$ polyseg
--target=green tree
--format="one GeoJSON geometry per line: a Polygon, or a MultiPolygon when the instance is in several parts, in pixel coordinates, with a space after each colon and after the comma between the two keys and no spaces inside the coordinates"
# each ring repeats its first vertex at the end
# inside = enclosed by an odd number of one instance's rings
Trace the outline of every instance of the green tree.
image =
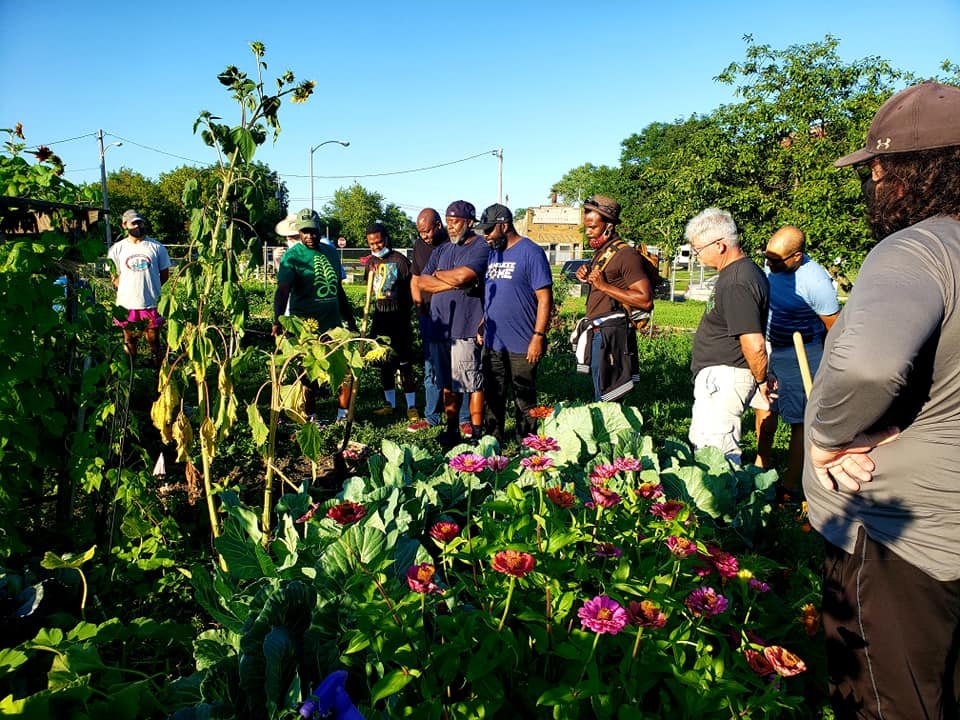
{"type": "Polygon", "coordinates": [[[551,186],[551,194],[557,193],[559,202],[569,205],[579,203],[595,194],[614,194],[617,187],[618,169],[604,165],[596,166],[591,163],[587,163],[569,171],[558,181],[551,186]]]}
{"type": "Polygon", "coordinates": [[[349,247],[366,247],[365,234],[367,226],[372,222],[379,221],[385,225],[395,247],[404,247],[412,245],[416,230],[415,225],[397,205],[385,202],[384,198],[380,193],[367,190],[357,182],[347,188],[341,188],[335,191],[333,200],[324,207],[323,211],[332,226],[337,224],[340,234],[346,238],[349,247]]]}
{"type": "Polygon", "coordinates": [[[177,205],[168,201],[161,192],[158,183],[138,172],[126,167],[122,167],[108,174],[107,186],[111,211],[110,216],[114,237],[119,238],[126,234],[121,225],[122,213],[128,209],[134,209],[141,213],[147,222],[148,231],[152,237],[164,243],[175,242],[182,229],[183,221],[177,205]]]}

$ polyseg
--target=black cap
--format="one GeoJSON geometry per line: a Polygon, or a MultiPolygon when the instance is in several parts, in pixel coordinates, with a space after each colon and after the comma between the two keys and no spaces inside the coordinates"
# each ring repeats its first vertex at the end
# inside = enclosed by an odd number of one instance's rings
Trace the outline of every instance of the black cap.
{"type": "Polygon", "coordinates": [[[477,225],[478,230],[484,234],[488,233],[497,223],[513,222],[513,217],[512,212],[506,206],[499,204],[493,204],[485,209],[477,225]]]}

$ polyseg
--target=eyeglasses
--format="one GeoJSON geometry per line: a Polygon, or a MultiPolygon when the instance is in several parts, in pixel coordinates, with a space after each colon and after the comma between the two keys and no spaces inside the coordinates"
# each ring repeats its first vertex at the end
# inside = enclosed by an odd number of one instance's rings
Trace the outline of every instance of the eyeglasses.
{"type": "Polygon", "coordinates": [[[702,252],[710,246],[715,244],[724,240],[725,238],[721,237],[714,240],[698,248],[691,247],[691,252],[695,257],[699,257],[702,252]]]}
{"type": "Polygon", "coordinates": [[[861,182],[862,183],[872,179],[873,170],[869,163],[861,163],[863,164],[854,165],[853,169],[855,170],[858,175],[861,182]]]}

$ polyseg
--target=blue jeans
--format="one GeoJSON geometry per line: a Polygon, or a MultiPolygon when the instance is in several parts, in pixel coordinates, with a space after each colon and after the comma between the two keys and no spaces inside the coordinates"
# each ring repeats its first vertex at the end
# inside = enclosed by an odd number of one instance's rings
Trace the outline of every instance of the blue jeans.
{"type": "MultiPolygon", "coordinates": [[[[443,341],[424,341],[424,373],[425,407],[424,417],[431,426],[440,424],[444,416],[442,389],[438,382],[438,369],[441,365],[440,353],[446,353],[449,358],[450,343],[447,339],[443,341]]],[[[459,419],[461,424],[470,422],[469,402],[461,403],[459,419]]]]}

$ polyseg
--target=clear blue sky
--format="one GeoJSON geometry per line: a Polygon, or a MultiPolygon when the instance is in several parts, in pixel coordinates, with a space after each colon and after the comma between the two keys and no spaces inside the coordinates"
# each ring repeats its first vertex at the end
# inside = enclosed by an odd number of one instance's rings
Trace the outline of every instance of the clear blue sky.
{"type": "MultiPolygon", "coordinates": [[[[316,206],[353,180],[319,177],[390,172],[432,166],[487,152],[483,157],[425,172],[357,179],[413,215],[424,205],[442,209],[454,199],[467,198],[480,209],[497,200],[497,161],[489,151],[504,149],[504,191],[512,208],[546,203],[550,184],[581,163],[617,164],[622,140],[648,124],[706,112],[733,99],[729,88],[712,80],[729,63],[743,58],[745,33],[777,48],[820,40],[828,33],[840,38],[844,60],[880,55],[899,68],[929,77],[944,59],[960,62],[960,0],[873,1],[847,0],[688,2],[421,3],[411,2],[157,2],[0,0],[0,128],[22,122],[30,144],[46,144],[104,130],[110,143],[117,137],[198,161],[212,162],[212,153],[191,130],[198,111],[205,108],[233,123],[239,115],[215,77],[229,63],[253,71],[248,41],[264,41],[271,78],[287,69],[318,82],[318,91],[305,105],[284,104],[280,117],[283,129],[277,144],[263,146],[256,157],[281,173],[290,188],[293,208],[309,205],[308,148],[330,138],[350,140],[349,149],[330,144],[314,153],[316,206]]],[[[184,161],[127,142],[106,152],[107,169],[127,166],[152,178],[184,161]]],[[[52,146],[67,164],[67,177],[76,182],[99,180],[96,137],[90,136],[52,146]]]]}

